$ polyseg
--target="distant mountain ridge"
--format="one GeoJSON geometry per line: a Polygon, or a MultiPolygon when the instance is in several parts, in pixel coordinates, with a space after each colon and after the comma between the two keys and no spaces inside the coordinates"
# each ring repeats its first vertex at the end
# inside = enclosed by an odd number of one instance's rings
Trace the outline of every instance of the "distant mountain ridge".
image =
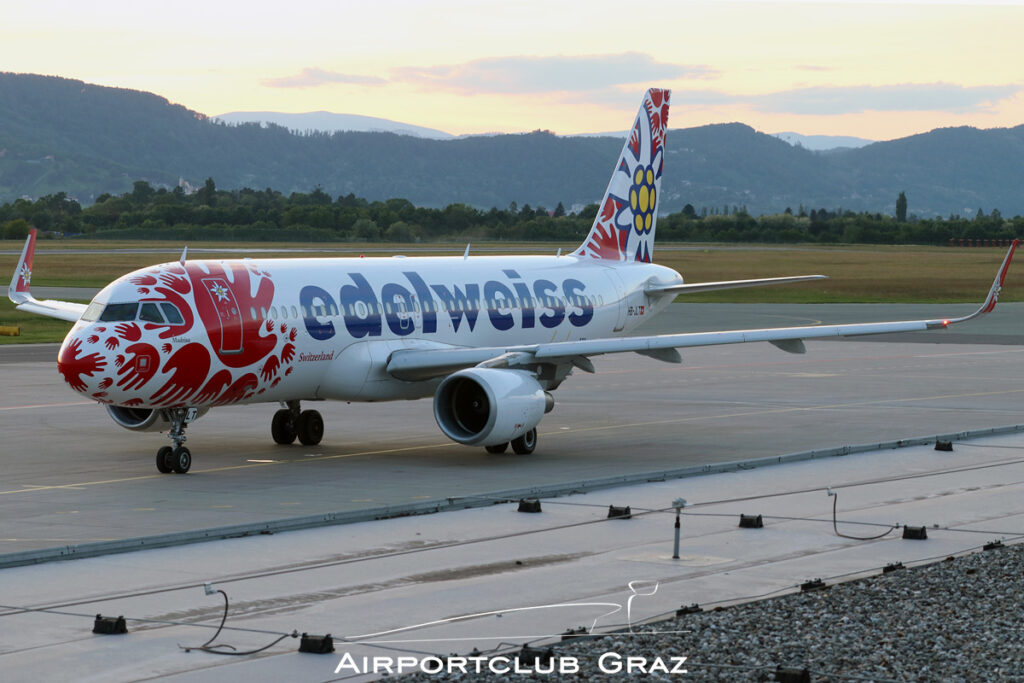
{"type": "Polygon", "coordinates": [[[439,130],[377,117],[349,114],[342,114],[322,111],[302,113],[260,112],[230,112],[210,118],[230,124],[253,123],[270,123],[301,133],[309,131],[342,132],[383,132],[432,139],[455,139],[455,135],[439,130]]]}
{"type": "Polygon", "coordinates": [[[847,136],[815,135],[804,135],[793,132],[774,133],[773,136],[783,140],[794,146],[798,145],[813,151],[824,151],[839,148],[857,148],[872,144],[877,141],[857,137],[847,136]]]}
{"type": "MultiPolygon", "coordinates": [[[[621,137],[561,137],[545,132],[438,140],[388,133],[351,132],[298,134],[276,124],[225,124],[149,93],[98,86],[64,78],[0,73],[0,203],[64,191],[88,205],[100,194],[128,192],[136,179],[171,188],[183,180],[196,187],[212,176],[220,189],[272,188],[286,194],[320,188],[333,196],[352,194],[372,200],[404,198],[420,206],[437,207],[462,202],[479,208],[506,207],[512,202],[546,207],[584,205],[599,200],[622,144],[621,137]]],[[[1005,215],[1024,214],[1024,126],[1006,129],[949,128],[863,147],[816,153],[735,122],[669,131],[661,211],[674,212],[690,204],[699,212],[745,207],[755,215],[805,207],[893,213],[898,192],[906,191],[911,215],[968,215],[997,208],[1005,215]]]]}

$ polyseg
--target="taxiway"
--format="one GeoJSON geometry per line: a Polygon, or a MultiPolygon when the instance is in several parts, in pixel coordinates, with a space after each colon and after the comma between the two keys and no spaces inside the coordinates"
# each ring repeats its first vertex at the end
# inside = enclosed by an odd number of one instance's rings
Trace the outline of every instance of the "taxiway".
{"type": "MultiPolygon", "coordinates": [[[[327,425],[325,441],[318,447],[275,446],[268,437],[273,405],[217,409],[191,426],[187,436],[196,461],[189,475],[157,475],[152,456],[167,440],[162,434],[136,434],[118,428],[98,405],[81,399],[66,387],[54,368],[54,346],[0,348],[5,391],[0,399],[0,463],[4,472],[0,495],[0,554],[447,498],[470,497],[494,491],[777,455],[806,450],[1021,423],[1024,347],[1012,343],[1020,336],[1020,304],[1003,305],[995,314],[963,329],[964,341],[981,339],[989,343],[958,343],[959,329],[931,333],[937,343],[809,342],[806,356],[788,355],[765,343],[688,350],[681,365],[669,365],[631,354],[596,359],[597,375],[575,375],[556,392],[557,407],[541,424],[539,449],[532,456],[494,455],[448,442],[435,427],[429,401],[371,404],[319,403],[327,425]]],[[[696,325],[739,326],[806,324],[806,318],[857,320],[841,307],[759,307],[753,312],[727,307],[677,305],[657,321],[662,328],[687,331],[696,325]]],[[[912,307],[871,306],[862,319],[916,315],[912,307]]],[[[928,307],[919,316],[942,315],[928,307]]]]}

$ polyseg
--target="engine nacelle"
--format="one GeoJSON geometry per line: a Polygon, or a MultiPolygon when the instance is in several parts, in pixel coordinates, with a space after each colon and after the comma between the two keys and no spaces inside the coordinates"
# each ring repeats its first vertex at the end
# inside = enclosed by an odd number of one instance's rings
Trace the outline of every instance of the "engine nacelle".
{"type": "MultiPolygon", "coordinates": [[[[170,427],[170,420],[166,411],[159,409],[147,409],[107,405],[106,409],[113,420],[121,427],[134,431],[155,432],[168,431],[170,427]]],[[[205,414],[209,410],[204,408],[199,411],[195,419],[205,414]]]]}
{"type": "Polygon", "coordinates": [[[444,434],[458,443],[466,445],[487,446],[509,442],[536,427],[545,413],[553,407],[553,398],[544,391],[533,374],[525,371],[493,368],[470,368],[452,374],[437,387],[434,399],[434,413],[437,423],[444,434]]]}

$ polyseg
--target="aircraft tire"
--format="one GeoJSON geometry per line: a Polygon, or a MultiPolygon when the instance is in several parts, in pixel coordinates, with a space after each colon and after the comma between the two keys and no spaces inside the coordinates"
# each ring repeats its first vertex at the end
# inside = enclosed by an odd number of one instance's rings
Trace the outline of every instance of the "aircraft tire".
{"type": "Polygon", "coordinates": [[[183,446],[179,446],[173,450],[172,455],[174,473],[183,474],[188,472],[191,466],[192,458],[190,450],[183,446]]]}
{"type": "Polygon", "coordinates": [[[297,434],[295,421],[290,410],[282,409],[276,412],[273,417],[271,427],[272,436],[275,443],[283,445],[291,444],[296,440],[297,434]]]}
{"type": "Polygon", "coordinates": [[[508,447],[509,443],[505,442],[503,443],[494,445],[486,446],[485,449],[488,453],[495,454],[500,454],[505,452],[508,447]]]}
{"type": "Polygon", "coordinates": [[[173,472],[173,448],[169,446],[165,446],[158,449],[156,456],[156,466],[159,472],[163,474],[167,474],[173,472]]]}
{"type": "Polygon", "coordinates": [[[324,432],[324,423],[321,414],[315,410],[306,410],[301,412],[296,425],[297,436],[300,442],[304,445],[316,445],[321,442],[324,432]]]}
{"type": "Polygon", "coordinates": [[[511,445],[514,453],[520,455],[527,455],[533,453],[537,444],[537,429],[533,428],[522,436],[512,440],[511,445]]]}

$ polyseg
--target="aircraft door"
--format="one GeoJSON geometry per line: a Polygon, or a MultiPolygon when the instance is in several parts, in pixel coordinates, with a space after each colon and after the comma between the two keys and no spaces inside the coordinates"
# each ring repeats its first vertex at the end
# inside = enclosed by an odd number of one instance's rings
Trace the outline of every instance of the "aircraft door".
{"type": "Polygon", "coordinates": [[[406,301],[396,296],[392,305],[395,307],[400,327],[404,334],[408,334],[413,331],[414,321],[414,307],[407,305],[406,301]]]}
{"type": "Polygon", "coordinates": [[[219,353],[226,354],[232,354],[241,353],[243,349],[243,323],[242,314],[236,299],[227,282],[222,278],[203,278],[202,283],[217,312],[220,329],[220,346],[219,353]]]}
{"type": "Polygon", "coordinates": [[[607,269],[608,278],[612,285],[615,293],[615,301],[606,303],[609,306],[615,306],[616,321],[613,330],[618,332],[624,329],[627,317],[627,311],[626,290],[625,285],[618,273],[613,269],[607,269]]]}

